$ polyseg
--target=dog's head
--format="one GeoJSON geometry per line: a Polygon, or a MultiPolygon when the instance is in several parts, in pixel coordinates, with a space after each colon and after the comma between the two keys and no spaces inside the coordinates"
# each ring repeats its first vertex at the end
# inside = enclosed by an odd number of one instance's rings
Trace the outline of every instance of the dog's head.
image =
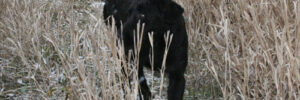
{"type": "Polygon", "coordinates": [[[166,32],[171,24],[177,21],[178,18],[181,17],[184,10],[182,7],[171,0],[137,0],[136,2],[132,4],[129,8],[128,15],[128,17],[124,25],[124,34],[129,34],[126,32],[133,32],[133,31],[136,27],[137,24],[140,20],[140,23],[144,23],[146,24],[144,32],[152,32],[156,33],[166,32]]]}

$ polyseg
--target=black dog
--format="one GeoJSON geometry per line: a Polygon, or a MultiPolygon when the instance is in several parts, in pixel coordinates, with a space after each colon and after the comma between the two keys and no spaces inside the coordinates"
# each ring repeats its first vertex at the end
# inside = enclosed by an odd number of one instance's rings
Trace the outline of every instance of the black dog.
{"type": "Polygon", "coordinates": [[[124,28],[122,32],[121,38],[124,42],[125,51],[127,54],[129,50],[134,50],[134,30],[136,30],[137,24],[139,21],[146,24],[143,37],[141,50],[139,54],[139,70],[138,74],[140,80],[143,79],[140,83],[141,91],[143,96],[145,100],[151,99],[151,93],[144,77],[143,66],[150,67],[150,61],[149,54],[151,54],[151,47],[148,36],[148,32],[153,32],[154,62],[154,69],[157,70],[161,69],[164,53],[166,45],[165,43],[164,36],[169,30],[173,35],[173,39],[169,48],[166,61],[166,67],[165,72],[167,72],[169,77],[168,98],[170,100],[182,100],[185,86],[185,81],[184,74],[187,64],[188,56],[187,58],[188,40],[183,15],[182,15],[184,11],[182,7],[171,0],[112,0],[108,1],[104,7],[104,17],[108,18],[109,15],[113,15],[116,21],[117,28],[120,28],[120,22],[124,23],[124,28]],[[119,4],[119,1],[125,2],[127,3],[119,4]],[[111,5],[115,5],[114,7],[111,5]]]}

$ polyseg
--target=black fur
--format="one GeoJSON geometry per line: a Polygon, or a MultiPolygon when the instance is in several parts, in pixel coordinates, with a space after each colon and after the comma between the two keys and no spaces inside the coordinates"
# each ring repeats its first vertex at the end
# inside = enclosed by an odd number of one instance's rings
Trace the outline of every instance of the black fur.
{"type": "MultiPolygon", "coordinates": [[[[128,0],[129,3],[118,4],[117,1],[121,1],[125,2],[126,0],[113,0],[108,2],[105,6],[105,8],[111,8],[110,5],[121,5],[118,9],[118,7],[113,8],[123,13],[114,13],[104,8],[104,14],[105,18],[108,18],[108,15],[113,15],[117,21],[121,20],[124,24],[124,29],[122,32],[122,39],[124,42],[125,52],[128,53],[128,51],[134,49],[133,37],[134,31],[138,22],[139,21],[146,24],[144,32],[142,45],[141,50],[139,56],[139,79],[144,77],[143,67],[151,67],[150,63],[149,54],[151,54],[151,47],[148,36],[148,32],[155,32],[153,37],[154,41],[154,69],[158,70],[161,69],[164,53],[165,47],[165,43],[164,36],[169,30],[173,35],[173,39],[170,46],[167,57],[166,62],[166,67],[165,72],[167,72],[169,77],[168,98],[170,100],[182,100],[185,86],[185,82],[184,73],[187,65],[188,57],[187,58],[188,41],[183,14],[184,10],[181,6],[171,0],[128,0]]],[[[151,93],[147,84],[145,80],[140,83],[142,94],[145,100],[151,99],[151,93]]],[[[120,28],[120,22],[115,24],[120,28]]]]}
{"type": "Polygon", "coordinates": [[[107,22],[112,22],[111,18],[112,14],[115,19],[117,28],[120,28],[122,22],[126,20],[128,15],[128,11],[129,7],[133,0],[109,0],[105,1],[104,9],[103,11],[104,19],[108,21],[105,22],[108,24],[107,22]]]}

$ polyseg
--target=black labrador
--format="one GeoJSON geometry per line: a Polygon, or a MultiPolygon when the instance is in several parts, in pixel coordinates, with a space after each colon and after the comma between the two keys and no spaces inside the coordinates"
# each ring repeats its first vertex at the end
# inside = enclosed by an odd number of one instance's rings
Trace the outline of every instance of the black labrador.
{"type": "Polygon", "coordinates": [[[144,32],[141,49],[139,55],[139,63],[138,76],[140,80],[140,87],[144,100],[151,99],[151,93],[149,88],[144,77],[143,67],[150,67],[151,65],[149,55],[154,51],[154,70],[160,70],[161,68],[163,59],[166,46],[164,37],[168,31],[173,35],[173,38],[169,48],[167,56],[165,65],[166,67],[165,71],[168,75],[169,79],[168,94],[168,100],[182,100],[184,92],[185,86],[185,82],[184,73],[187,65],[188,57],[188,38],[186,30],[185,23],[183,15],[184,9],[178,4],[171,0],[110,0],[105,3],[104,9],[104,19],[111,20],[109,16],[113,16],[116,21],[116,25],[119,31],[118,35],[119,34],[124,42],[125,51],[128,56],[129,50],[134,50],[134,30],[136,30],[137,24],[138,22],[145,23],[144,32]],[[148,35],[149,32],[153,32],[153,51],[152,51],[148,35]],[[122,23],[123,25],[123,30],[120,29],[122,23]]]}

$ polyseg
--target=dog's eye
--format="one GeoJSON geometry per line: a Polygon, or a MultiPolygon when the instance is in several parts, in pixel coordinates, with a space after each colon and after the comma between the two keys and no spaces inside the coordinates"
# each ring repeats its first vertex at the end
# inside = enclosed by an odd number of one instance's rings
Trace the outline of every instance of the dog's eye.
{"type": "Polygon", "coordinates": [[[136,16],[139,18],[144,18],[146,16],[144,14],[140,13],[136,16]]]}

